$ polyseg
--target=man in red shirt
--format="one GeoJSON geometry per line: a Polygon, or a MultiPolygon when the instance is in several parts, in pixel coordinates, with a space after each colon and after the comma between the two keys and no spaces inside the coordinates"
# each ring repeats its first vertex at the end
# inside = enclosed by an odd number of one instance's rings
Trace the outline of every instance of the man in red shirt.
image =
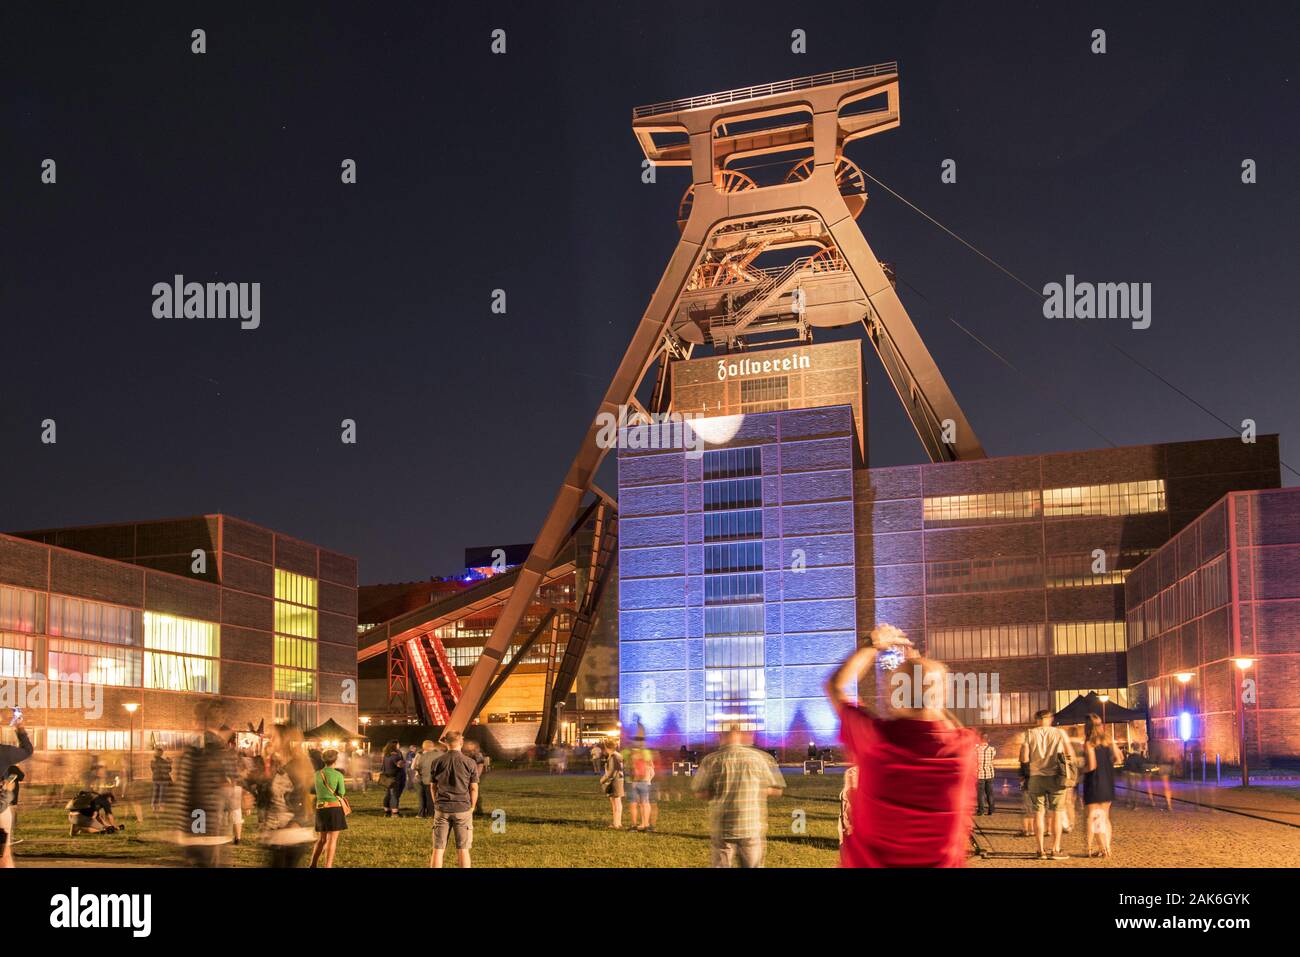
{"type": "Polygon", "coordinates": [[[944,707],[947,690],[946,669],[938,662],[923,658],[901,631],[890,625],[879,625],[872,633],[870,642],[848,657],[826,683],[826,693],[841,719],[841,739],[852,763],[859,768],[858,784],[850,802],[851,826],[841,847],[841,867],[962,867],[968,850],[972,820],[969,797],[976,780],[975,732],[962,726],[944,707]],[[878,664],[888,676],[895,704],[883,718],[866,705],[852,703],[851,688],[860,675],[870,688],[878,664]],[[908,683],[921,681],[923,689],[912,689],[908,683]]]}

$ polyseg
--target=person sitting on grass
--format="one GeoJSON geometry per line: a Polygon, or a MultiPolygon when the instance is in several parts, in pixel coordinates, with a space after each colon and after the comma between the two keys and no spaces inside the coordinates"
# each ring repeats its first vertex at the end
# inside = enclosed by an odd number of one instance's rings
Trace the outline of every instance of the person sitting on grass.
{"type": "Polygon", "coordinates": [[[98,792],[82,790],[66,805],[69,823],[69,837],[82,833],[113,833],[125,830],[125,826],[117,824],[113,812],[114,797],[111,791],[98,792]]]}

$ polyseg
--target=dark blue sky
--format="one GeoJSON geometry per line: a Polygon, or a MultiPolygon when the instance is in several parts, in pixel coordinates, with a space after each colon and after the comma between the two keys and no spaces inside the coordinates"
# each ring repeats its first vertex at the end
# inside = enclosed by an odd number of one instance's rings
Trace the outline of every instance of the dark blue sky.
{"type": "MultiPolygon", "coordinates": [[[[853,160],[1037,287],[1065,278],[1153,283],[1153,326],[1139,333],[1116,321],[1079,328],[1046,320],[1033,296],[877,188],[859,222],[879,256],[897,266],[901,295],[990,455],[1088,448],[1105,443],[1054,403],[1063,402],[1117,445],[1221,436],[1225,428],[1109,348],[1112,339],[1231,422],[1254,417],[1261,432],[1281,432],[1283,458],[1297,466],[1296,223],[1300,208],[1300,17],[1291,5],[982,3],[724,4],[450,4],[262,4],[243,17],[228,4],[135,4],[59,14],[51,3],[0,8],[0,300],[0,528],[15,529],[225,511],[360,557],[362,581],[420,578],[456,570],[464,546],[532,538],[673,248],[684,171],[661,170],[657,185],[643,185],[629,111],[638,104],[897,58],[902,74],[902,127],[848,147],[853,160]],[[262,325],[153,319],[151,287],[179,272],[189,280],[261,282],[262,325]],[[1029,374],[1015,375],[956,330],[952,315],[1029,374]],[[358,421],[358,445],[338,441],[342,418],[358,421]],[[358,185],[339,183],[342,159],[358,161],[358,185]],[[491,56],[489,33],[505,28],[509,53],[491,56]],[[190,30],[206,29],[208,53],[190,54],[190,30]],[[944,158],[958,160],[958,184],[939,183],[944,158]],[[508,315],[489,312],[492,289],[508,292],[508,315]],[[58,444],[40,444],[42,419],[57,420],[58,444]],[[58,185],[40,184],[40,163],[57,160],[58,185]],[[1106,29],[1109,53],[1089,52],[1091,30],[1106,29]],[[1257,160],[1259,183],[1241,184],[1242,159],[1257,160]],[[792,29],[807,31],[808,53],[790,53],[792,29]]],[[[874,358],[868,360],[871,462],[878,466],[920,461],[923,453],[874,358]]]]}

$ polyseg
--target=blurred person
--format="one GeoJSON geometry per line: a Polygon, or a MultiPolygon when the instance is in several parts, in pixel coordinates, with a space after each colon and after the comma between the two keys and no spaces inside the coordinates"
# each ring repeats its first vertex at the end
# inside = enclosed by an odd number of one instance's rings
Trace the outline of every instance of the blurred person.
{"type": "Polygon", "coordinates": [[[234,772],[231,752],[226,746],[227,732],[222,730],[226,705],[219,699],[200,701],[195,707],[195,718],[203,729],[198,742],[187,747],[180,754],[171,804],[174,835],[192,866],[213,867],[219,865],[221,849],[231,838],[222,831],[221,824],[227,801],[227,789],[234,772]]]}
{"type": "Polygon", "coordinates": [[[605,738],[604,743],[605,759],[603,772],[600,781],[603,791],[610,800],[612,816],[611,829],[622,829],[623,800],[625,796],[623,759],[612,738],[605,738]]]}
{"type": "Polygon", "coordinates": [[[349,770],[357,783],[359,791],[366,792],[370,781],[370,757],[368,752],[358,749],[351,754],[349,770]]]}
{"type": "Polygon", "coordinates": [[[418,748],[414,744],[410,744],[403,752],[404,767],[406,774],[405,785],[407,789],[414,789],[418,783],[416,776],[416,770],[414,764],[415,758],[419,752],[418,748]]]}
{"type": "Polygon", "coordinates": [[[104,786],[106,767],[98,753],[92,753],[87,756],[82,773],[82,784],[84,790],[100,791],[104,786]]]}
{"type": "Polygon", "coordinates": [[[33,744],[25,728],[21,712],[6,707],[0,714],[0,720],[13,729],[17,741],[16,745],[0,744],[0,766],[8,769],[0,789],[0,868],[13,868],[12,850],[17,805],[24,773],[17,766],[31,757],[34,752],[33,744]]]}
{"type": "Polygon", "coordinates": [[[1022,815],[1022,837],[1032,837],[1036,834],[1035,821],[1035,814],[1033,799],[1029,793],[1029,766],[1027,762],[1019,762],[1019,788],[1021,793],[1022,815]]]}
{"type": "Polygon", "coordinates": [[[224,790],[225,804],[225,814],[230,826],[233,845],[241,844],[244,818],[243,803],[244,790],[241,783],[242,777],[237,750],[237,738],[233,733],[227,743],[229,753],[227,763],[227,778],[224,790]]]}
{"type": "Polygon", "coordinates": [[[859,648],[836,669],[824,688],[841,721],[841,737],[849,761],[859,768],[858,784],[851,801],[851,829],[841,849],[841,867],[963,867],[973,824],[969,798],[976,780],[975,732],[962,726],[943,706],[948,683],[944,665],[921,656],[903,632],[892,625],[880,624],[872,631],[869,643],[859,648]],[[892,705],[886,717],[878,715],[870,705],[852,703],[849,688],[868,674],[879,683],[891,684],[896,699],[905,679],[921,682],[924,694],[903,697],[913,706],[892,705]]]}
{"type": "Polygon", "coordinates": [[[272,734],[272,760],[273,772],[269,783],[270,801],[263,829],[258,836],[269,850],[269,866],[275,868],[293,868],[299,865],[316,836],[312,828],[312,791],[314,774],[310,760],[304,752],[302,731],[293,722],[274,726],[272,734]]]}
{"type": "Polygon", "coordinates": [[[1074,785],[1071,773],[1075,767],[1073,748],[1064,730],[1053,726],[1053,713],[1046,708],[1035,713],[1036,726],[1027,730],[1020,748],[1019,760],[1029,765],[1028,792],[1031,798],[1035,814],[1035,832],[1039,860],[1067,860],[1060,847],[1065,825],[1065,798],[1074,785]],[[1050,854],[1046,849],[1046,838],[1051,822],[1052,848],[1050,854]]]}
{"type": "Polygon", "coordinates": [[[347,815],[350,809],[344,799],[346,788],[344,776],[335,766],[339,758],[337,750],[329,749],[322,753],[322,768],[315,773],[314,780],[316,800],[315,827],[318,837],[311,855],[310,867],[316,867],[319,861],[326,868],[332,869],[340,833],[347,828],[347,815]]]}
{"type": "Polygon", "coordinates": [[[83,790],[67,804],[70,837],[83,833],[111,833],[125,831],[125,827],[117,824],[113,811],[115,798],[111,790],[97,792],[83,790]]]}
{"type": "Polygon", "coordinates": [[[390,741],[384,746],[380,784],[385,788],[384,807],[387,817],[400,817],[400,798],[405,786],[406,776],[406,761],[397,741],[390,741]]]}
{"type": "Polygon", "coordinates": [[[162,748],[155,748],[153,757],[150,764],[152,787],[150,806],[152,811],[159,811],[165,807],[169,789],[172,784],[172,761],[166,757],[162,748]]]}
{"type": "Polygon", "coordinates": [[[478,742],[470,740],[464,740],[463,753],[476,763],[478,768],[479,776],[478,798],[475,803],[473,810],[474,816],[487,816],[483,806],[482,791],[482,782],[490,768],[490,761],[484,753],[478,742]]]}
{"type": "Polygon", "coordinates": [[[604,747],[598,742],[590,748],[590,754],[593,771],[598,776],[603,774],[605,756],[604,755],[604,747]]]}
{"type": "Polygon", "coordinates": [[[847,836],[852,833],[852,806],[858,786],[859,776],[859,769],[852,765],[845,770],[843,785],[840,794],[840,814],[837,828],[839,843],[842,848],[847,836]]]}
{"type": "Polygon", "coordinates": [[[416,786],[419,791],[419,805],[418,818],[430,818],[433,814],[432,793],[430,787],[432,782],[430,777],[432,766],[438,755],[433,741],[427,739],[422,742],[421,749],[412,762],[416,779],[416,786]]]}
{"type": "Polygon", "coordinates": [[[994,761],[996,750],[989,742],[987,732],[981,731],[975,750],[977,763],[977,801],[976,814],[992,815],[994,811],[994,793],[993,788],[995,776],[994,761]]]}
{"type": "Polygon", "coordinates": [[[693,791],[700,797],[708,800],[711,837],[711,866],[718,868],[758,868],[763,866],[767,825],[767,802],[769,797],[781,795],[785,787],[785,782],[775,761],[770,754],[754,747],[752,734],[734,725],[722,734],[720,748],[703,757],[692,782],[693,791]]]}
{"type": "Polygon", "coordinates": [[[1095,835],[1099,844],[1098,853],[1103,857],[1111,857],[1112,830],[1109,813],[1115,794],[1115,766],[1124,759],[1099,715],[1089,715],[1084,750],[1083,798],[1087,817],[1086,851],[1089,857],[1094,856],[1093,844],[1095,835]]]}
{"type": "Polygon", "coordinates": [[[471,868],[471,851],[473,839],[473,809],[477,803],[480,772],[478,764],[463,752],[464,738],[460,732],[448,731],[442,740],[447,749],[434,763],[431,773],[434,814],[430,868],[442,868],[449,835],[454,835],[457,851],[457,863],[460,868],[471,868]]]}
{"type": "Polygon", "coordinates": [[[647,747],[644,737],[634,738],[633,747],[630,751],[632,780],[632,816],[635,830],[646,831],[653,829],[654,823],[651,814],[651,790],[655,775],[655,756],[653,751],[647,747]]]}

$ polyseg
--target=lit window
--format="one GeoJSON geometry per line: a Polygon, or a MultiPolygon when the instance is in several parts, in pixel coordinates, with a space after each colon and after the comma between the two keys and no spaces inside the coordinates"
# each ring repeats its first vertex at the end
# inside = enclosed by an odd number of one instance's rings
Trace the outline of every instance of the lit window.
{"type": "Polygon", "coordinates": [[[923,516],[926,524],[952,524],[1015,520],[1039,517],[1040,511],[1039,491],[1035,490],[925,497],[923,501],[923,516]]]}
{"type": "Polygon", "coordinates": [[[1079,487],[1043,489],[1043,513],[1047,517],[1118,516],[1157,512],[1165,510],[1165,480],[1147,480],[1143,481],[1079,487]]]}
{"type": "Polygon", "coordinates": [[[1125,623],[1121,621],[1092,621],[1090,622],[1056,623],[1052,625],[1053,639],[1053,653],[1059,655],[1088,654],[1125,651],[1125,623]]]}
{"type": "Polygon", "coordinates": [[[928,647],[935,658],[945,661],[980,658],[993,658],[1039,656],[1046,654],[1045,628],[1041,622],[980,627],[961,627],[933,629],[928,633],[928,647]]]}

